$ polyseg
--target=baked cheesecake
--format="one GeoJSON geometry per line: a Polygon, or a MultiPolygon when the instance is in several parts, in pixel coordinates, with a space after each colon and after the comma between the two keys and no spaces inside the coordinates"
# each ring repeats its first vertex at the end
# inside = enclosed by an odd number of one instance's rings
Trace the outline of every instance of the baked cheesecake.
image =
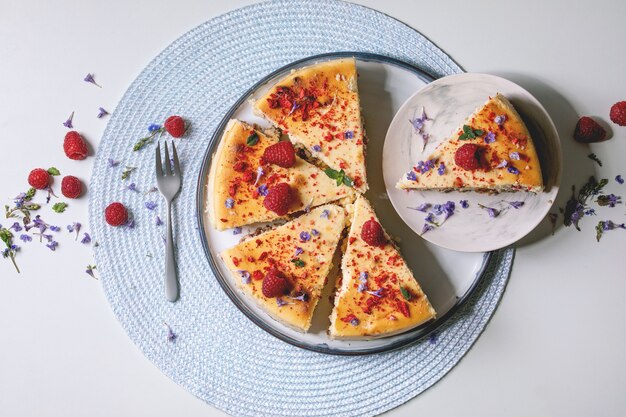
{"type": "Polygon", "coordinates": [[[281,226],[257,235],[251,235],[235,246],[219,254],[229,270],[236,285],[246,294],[251,297],[273,318],[297,330],[306,332],[310,326],[313,313],[332,266],[332,261],[345,227],[346,217],[345,209],[339,205],[327,204],[316,208],[281,226]]]}
{"type": "Polygon", "coordinates": [[[208,180],[207,209],[209,218],[213,226],[219,230],[260,222],[270,221],[292,213],[345,198],[352,199],[355,193],[351,188],[328,177],[321,169],[297,156],[290,141],[280,142],[280,131],[274,128],[260,129],[234,119],[227,124],[217,150],[214,155],[208,180]],[[287,197],[281,196],[280,209],[269,203],[281,186],[287,197]]]}
{"type": "Polygon", "coordinates": [[[292,72],[269,89],[267,93],[255,102],[255,110],[260,113],[285,132],[293,143],[304,148],[330,168],[327,173],[333,178],[351,185],[361,193],[368,189],[365,165],[365,149],[366,139],[362,122],[357,81],[356,63],[354,57],[321,62],[292,72]]]}
{"type": "Polygon", "coordinates": [[[398,181],[397,187],[401,189],[414,189],[447,191],[451,190],[466,191],[470,190],[496,192],[525,191],[537,193],[542,191],[544,187],[540,163],[534,143],[526,126],[518,113],[508,99],[498,93],[478,109],[447,139],[438,146],[432,154],[415,166],[398,181]]]}
{"type": "Polygon", "coordinates": [[[351,225],[341,264],[341,274],[338,280],[329,333],[332,338],[355,339],[363,339],[383,337],[407,331],[434,318],[436,313],[396,247],[391,241],[380,224],[375,212],[365,197],[359,196],[351,209],[351,225]]]}

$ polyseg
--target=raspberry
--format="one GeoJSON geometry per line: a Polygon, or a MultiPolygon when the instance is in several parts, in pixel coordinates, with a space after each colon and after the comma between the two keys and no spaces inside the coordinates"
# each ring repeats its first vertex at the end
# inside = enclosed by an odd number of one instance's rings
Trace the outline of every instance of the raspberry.
{"type": "Polygon", "coordinates": [[[50,174],[46,170],[39,168],[33,169],[30,173],[28,177],[28,182],[30,186],[36,189],[44,189],[48,187],[50,180],[50,174]]]}
{"type": "Polygon", "coordinates": [[[275,268],[271,268],[267,273],[263,279],[262,284],[262,292],[265,297],[270,298],[277,297],[286,293],[291,288],[291,284],[283,273],[275,268]]]}
{"type": "Polygon", "coordinates": [[[183,119],[179,116],[171,116],[166,119],[164,126],[166,130],[172,137],[176,138],[180,138],[185,132],[185,123],[183,119]]]}
{"type": "Polygon", "coordinates": [[[291,142],[287,141],[284,141],[268,146],[264,151],[262,158],[266,163],[274,164],[286,168],[293,167],[295,164],[295,150],[291,142]]]}
{"type": "Polygon", "coordinates": [[[454,160],[457,165],[462,168],[469,171],[479,169],[487,165],[484,160],[484,151],[485,149],[481,146],[471,143],[462,145],[456,152],[454,160]]]}
{"type": "Polygon", "coordinates": [[[361,232],[361,238],[368,244],[372,246],[382,246],[386,243],[386,239],[381,225],[372,217],[363,224],[361,232]]]}
{"type": "Polygon", "coordinates": [[[62,180],[61,187],[61,191],[64,196],[68,198],[75,198],[79,197],[82,192],[82,184],[80,180],[76,177],[72,176],[65,176],[62,180]]]}
{"type": "Polygon", "coordinates": [[[605,129],[594,120],[592,118],[584,116],[580,118],[577,124],[573,135],[575,140],[582,143],[591,143],[600,142],[606,139],[606,133],[605,129]]]}
{"type": "Polygon", "coordinates": [[[274,212],[280,216],[286,215],[293,200],[291,189],[287,183],[279,183],[269,189],[263,203],[266,209],[274,212]]]}
{"type": "Polygon", "coordinates": [[[615,123],[621,126],[626,126],[626,101],[621,101],[616,103],[611,107],[610,112],[610,119],[615,123]]]}
{"type": "Polygon", "coordinates": [[[123,204],[118,202],[114,202],[107,206],[105,210],[105,219],[108,224],[112,226],[120,226],[124,224],[128,221],[128,213],[126,208],[123,204]]]}
{"type": "Polygon", "coordinates": [[[65,153],[70,159],[75,160],[82,160],[86,158],[88,154],[88,150],[85,142],[82,136],[78,132],[74,131],[71,131],[66,134],[63,146],[65,153]]]}

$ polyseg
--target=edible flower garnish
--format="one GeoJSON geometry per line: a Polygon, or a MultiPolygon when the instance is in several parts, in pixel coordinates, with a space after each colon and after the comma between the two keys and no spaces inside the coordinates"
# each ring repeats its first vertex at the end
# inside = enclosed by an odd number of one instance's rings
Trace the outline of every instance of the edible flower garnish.
{"type": "Polygon", "coordinates": [[[63,125],[69,129],[72,129],[73,127],[73,123],[74,111],[73,111],[68,118],[63,124],[63,125]]]}
{"type": "Polygon", "coordinates": [[[316,152],[321,152],[322,150],[321,146],[318,144],[312,146],[312,150],[316,152]]]}
{"type": "Polygon", "coordinates": [[[445,171],[445,164],[442,162],[441,162],[438,168],[438,175],[444,175],[445,171]]]}
{"type": "Polygon", "coordinates": [[[626,229],[626,225],[624,223],[618,224],[610,220],[605,220],[607,221],[599,221],[596,227],[596,238],[598,242],[599,242],[604,232],[616,229],[626,229]]]}
{"type": "Polygon", "coordinates": [[[506,120],[507,118],[507,117],[504,113],[503,115],[499,115],[494,118],[494,122],[499,126],[502,126],[506,120]]]}
{"type": "Polygon", "coordinates": [[[568,201],[563,212],[564,217],[563,224],[567,227],[573,224],[576,229],[580,232],[579,222],[585,214],[585,210],[589,208],[587,205],[587,200],[593,195],[598,195],[606,185],[608,183],[608,179],[603,179],[598,182],[594,176],[591,176],[587,182],[576,195],[574,186],[572,186],[572,195],[568,201]]]}
{"type": "Polygon", "coordinates": [[[415,181],[417,180],[417,176],[415,172],[413,171],[411,171],[406,174],[406,179],[410,181],[415,181]]]}
{"type": "Polygon", "coordinates": [[[469,207],[469,205],[468,200],[460,200],[460,202],[459,202],[462,208],[465,209],[469,207]]]}
{"type": "Polygon", "coordinates": [[[94,78],[93,74],[89,73],[85,76],[84,81],[87,82],[91,83],[93,84],[101,88],[103,88],[98,84],[97,84],[94,78]]]}
{"type": "Polygon", "coordinates": [[[525,203],[522,201],[506,201],[509,205],[515,209],[518,209],[522,207],[525,203]]]}
{"type": "Polygon", "coordinates": [[[99,107],[99,111],[97,115],[97,118],[101,118],[110,113],[102,107],[99,107]]]}
{"type": "Polygon", "coordinates": [[[299,236],[301,241],[304,242],[310,241],[311,237],[310,233],[306,231],[302,231],[299,236]]]}
{"type": "Polygon", "coordinates": [[[612,194],[598,196],[596,200],[596,203],[601,206],[607,206],[612,208],[621,203],[622,202],[621,197],[611,193],[612,194]]]}
{"type": "Polygon", "coordinates": [[[225,207],[229,209],[232,209],[234,207],[235,203],[234,199],[230,198],[227,198],[225,201],[225,207]]]}
{"type": "Polygon", "coordinates": [[[496,138],[495,133],[491,131],[488,131],[484,138],[484,142],[487,144],[491,144],[491,143],[495,142],[496,138]]]}
{"type": "Polygon", "coordinates": [[[614,180],[620,184],[624,184],[624,180],[621,175],[617,175],[614,180]]]}
{"type": "Polygon", "coordinates": [[[479,203],[478,206],[483,209],[487,210],[489,217],[490,217],[494,218],[499,216],[500,212],[500,210],[496,209],[491,207],[485,206],[479,203]]]}

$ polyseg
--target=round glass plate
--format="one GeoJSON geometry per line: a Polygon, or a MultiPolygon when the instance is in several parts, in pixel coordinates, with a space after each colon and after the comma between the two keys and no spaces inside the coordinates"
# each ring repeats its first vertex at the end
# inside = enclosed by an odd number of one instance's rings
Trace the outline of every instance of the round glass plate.
{"type": "Polygon", "coordinates": [[[491,259],[490,253],[463,253],[440,248],[421,239],[408,228],[392,207],[383,181],[382,162],[383,139],[394,116],[402,104],[416,91],[433,81],[431,76],[409,64],[384,56],[362,53],[341,52],[314,56],[294,62],[270,74],[253,86],[231,107],[214,133],[204,157],[197,188],[197,212],[201,240],[212,270],[219,283],[230,299],[247,317],[264,330],[282,340],[299,347],[323,353],[350,355],[370,354],[392,350],[411,344],[430,333],[443,323],[464,303],[478,283],[491,259]],[[354,56],[357,60],[358,84],[368,143],[366,159],[370,189],[366,195],[373,205],[384,227],[399,243],[404,257],[438,313],[437,318],[413,330],[391,337],[368,340],[350,341],[330,339],[326,332],[332,307],[329,297],[334,286],[334,274],[330,278],[327,287],[316,309],[312,326],[308,333],[300,333],[271,318],[250,298],[239,291],[219,256],[221,251],[234,245],[246,234],[256,229],[260,225],[244,226],[242,235],[233,235],[231,230],[219,232],[212,228],[205,213],[207,179],[212,158],[227,122],[232,118],[269,127],[268,121],[253,115],[250,100],[260,96],[277,81],[294,69],[325,60],[354,56]]]}
{"type": "Polygon", "coordinates": [[[421,234],[427,214],[413,209],[425,203],[442,204],[452,200],[456,205],[456,211],[443,225],[423,234],[423,238],[442,247],[459,251],[480,252],[495,250],[512,244],[531,232],[548,213],[553,204],[559,189],[562,162],[558,133],[548,113],[535,97],[518,85],[501,77],[485,74],[464,73],[441,78],[416,92],[402,105],[390,125],[386,136],[382,158],[385,182],[391,202],[400,216],[415,233],[421,234]],[[445,193],[439,191],[403,190],[395,188],[395,183],[421,160],[426,160],[435,148],[463,124],[466,117],[497,93],[501,93],[511,101],[529,129],[539,156],[545,188],[543,192],[533,193],[523,191],[494,194],[452,191],[445,193]],[[426,122],[424,130],[430,136],[426,146],[409,121],[422,114],[422,108],[431,120],[426,122]],[[500,214],[493,219],[480,205],[500,210],[500,214]],[[467,200],[469,205],[467,209],[460,208],[459,200],[467,200]],[[523,206],[515,210],[509,202],[523,202],[523,206]]]}

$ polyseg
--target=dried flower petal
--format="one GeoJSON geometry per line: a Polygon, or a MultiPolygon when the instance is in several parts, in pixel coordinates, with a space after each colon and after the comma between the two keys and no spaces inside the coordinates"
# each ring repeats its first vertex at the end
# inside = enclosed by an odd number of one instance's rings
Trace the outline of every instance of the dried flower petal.
{"type": "Polygon", "coordinates": [[[69,129],[72,129],[73,127],[73,123],[74,111],[73,111],[66,121],[62,124],[69,129]]]}

